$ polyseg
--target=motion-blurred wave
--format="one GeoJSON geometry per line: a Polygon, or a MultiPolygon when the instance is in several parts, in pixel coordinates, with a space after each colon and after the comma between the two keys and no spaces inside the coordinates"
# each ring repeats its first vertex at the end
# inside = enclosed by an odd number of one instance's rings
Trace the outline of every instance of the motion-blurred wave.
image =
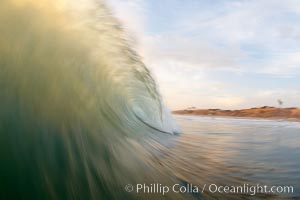
{"type": "MultiPolygon", "coordinates": [[[[159,166],[151,167],[148,163],[156,154],[154,150],[159,148],[162,137],[172,137],[174,130],[171,117],[162,104],[161,99],[154,81],[139,57],[124,38],[120,25],[105,6],[103,1],[83,0],[72,1],[68,0],[0,0],[0,7],[0,161],[0,199],[110,199],[133,198],[123,191],[125,184],[154,179],[150,172],[159,166]]],[[[155,173],[157,177],[165,174],[160,170],[161,174],[155,173]]]]}
{"type": "Polygon", "coordinates": [[[149,71],[124,37],[121,27],[102,0],[0,0],[0,199],[163,199],[239,199],[299,199],[299,190],[293,194],[259,194],[252,196],[247,193],[235,194],[214,193],[207,191],[195,193],[169,193],[165,194],[126,192],[123,188],[129,184],[164,185],[171,187],[175,184],[185,187],[191,183],[200,187],[210,184],[224,186],[262,183],[272,185],[295,185],[295,190],[299,188],[299,145],[299,126],[288,123],[259,122],[209,118],[185,117],[176,119],[182,126],[184,133],[177,137],[173,137],[178,131],[169,113],[163,104],[154,81],[149,71]]]}

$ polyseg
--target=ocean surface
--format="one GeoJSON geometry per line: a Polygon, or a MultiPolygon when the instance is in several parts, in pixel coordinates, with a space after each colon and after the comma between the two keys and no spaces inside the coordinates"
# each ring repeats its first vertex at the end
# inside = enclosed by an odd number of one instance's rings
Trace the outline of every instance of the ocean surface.
{"type": "Polygon", "coordinates": [[[72,200],[151,199],[285,199],[298,198],[300,194],[300,158],[300,123],[292,122],[242,119],[175,116],[175,121],[181,127],[180,131],[162,100],[161,95],[155,81],[146,65],[132,46],[136,46],[124,34],[122,26],[107,6],[104,0],[0,0],[0,188],[0,199],[44,199],[72,200]],[[249,184],[258,184],[294,186],[294,194],[259,194],[252,196],[246,192],[241,194],[222,194],[218,192],[211,192],[205,188],[212,184],[220,186],[249,184]],[[137,192],[137,184],[149,185],[166,186],[186,187],[188,191],[170,192],[164,195],[160,191],[137,192]],[[206,190],[194,191],[192,185],[196,185],[206,190]]]}
{"type": "MultiPolygon", "coordinates": [[[[222,194],[207,192],[203,199],[253,199],[264,199],[268,198],[273,199],[299,199],[300,195],[300,123],[287,121],[239,118],[208,117],[192,116],[176,116],[176,120],[182,129],[182,135],[178,136],[166,159],[170,161],[170,168],[176,173],[178,178],[187,184],[192,183],[201,187],[206,184],[227,185],[242,185],[246,184],[253,185],[257,184],[271,186],[293,186],[293,194],[256,194],[255,198],[251,195],[235,194],[222,194]]],[[[193,196],[201,199],[201,195],[197,194],[193,196]]]]}

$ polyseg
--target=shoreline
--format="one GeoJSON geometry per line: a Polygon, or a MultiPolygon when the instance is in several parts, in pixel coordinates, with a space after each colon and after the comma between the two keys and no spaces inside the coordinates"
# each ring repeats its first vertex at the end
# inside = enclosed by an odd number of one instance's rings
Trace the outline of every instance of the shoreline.
{"type": "Polygon", "coordinates": [[[300,108],[280,108],[264,106],[265,107],[236,110],[232,110],[210,109],[189,109],[173,111],[172,114],[179,115],[193,116],[216,117],[232,118],[251,119],[255,119],[276,120],[280,120],[296,122],[300,122],[300,108]]]}
{"type": "Polygon", "coordinates": [[[278,121],[296,122],[300,122],[300,119],[298,118],[277,118],[275,117],[271,118],[267,118],[251,117],[243,117],[233,116],[229,116],[213,115],[200,115],[184,114],[175,114],[173,113],[174,116],[185,116],[200,117],[204,117],[209,118],[209,117],[213,119],[214,118],[222,118],[227,119],[225,118],[232,119],[238,119],[251,120],[255,120],[278,121]]]}

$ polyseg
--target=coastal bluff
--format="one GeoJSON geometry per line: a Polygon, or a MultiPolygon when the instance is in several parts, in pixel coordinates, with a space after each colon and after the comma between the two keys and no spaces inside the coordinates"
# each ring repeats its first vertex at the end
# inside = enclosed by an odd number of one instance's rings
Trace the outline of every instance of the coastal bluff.
{"type": "Polygon", "coordinates": [[[210,109],[197,109],[195,108],[191,109],[177,110],[172,112],[173,114],[180,115],[187,115],[212,116],[233,117],[241,117],[262,118],[266,118],[283,119],[300,120],[300,108],[293,107],[291,108],[280,108],[274,107],[264,106],[262,107],[245,109],[235,110],[210,109]]]}

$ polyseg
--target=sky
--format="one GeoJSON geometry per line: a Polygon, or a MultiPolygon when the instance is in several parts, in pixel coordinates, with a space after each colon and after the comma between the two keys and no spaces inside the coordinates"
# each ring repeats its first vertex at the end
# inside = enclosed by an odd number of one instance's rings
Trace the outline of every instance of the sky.
{"type": "Polygon", "coordinates": [[[184,109],[189,107],[206,108],[237,109],[264,106],[278,106],[277,100],[281,98],[284,107],[300,107],[300,0],[183,0],[107,0],[113,12],[121,22],[128,39],[151,71],[158,84],[160,92],[165,102],[171,110],[184,109]]]}

